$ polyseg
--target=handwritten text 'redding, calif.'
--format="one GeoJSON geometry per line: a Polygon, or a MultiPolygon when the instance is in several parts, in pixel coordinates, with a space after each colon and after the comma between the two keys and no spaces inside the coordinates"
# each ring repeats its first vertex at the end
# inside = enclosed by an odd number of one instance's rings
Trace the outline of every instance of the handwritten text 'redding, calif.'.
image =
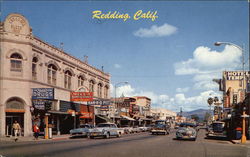
{"type": "MultiPolygon", "coordinates": [[[[109,11],[108,13],[103,13],[103,12],[99,10],[96,10],[92,12],[92,19],[123,19],[123,21],[125,21],[131,18],[131,16],[127,13],[120,13],[117,11],[112,11],[114,12],[109,11]]],[[[134,21],[135,20],[144,19],[152,19],[150,20],[154,21],[158,18],[157,13],[157,11],[151,11],[143,12],[142,10],[138,10],[133,16],[134,21]]]]}

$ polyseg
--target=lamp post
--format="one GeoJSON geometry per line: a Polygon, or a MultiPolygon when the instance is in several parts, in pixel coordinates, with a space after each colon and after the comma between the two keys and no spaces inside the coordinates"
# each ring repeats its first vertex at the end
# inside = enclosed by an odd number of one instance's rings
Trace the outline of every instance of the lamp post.
{"type": "MultiPolygon", "coordinates": [[[[223,44],[227,45],[231,45],[239,49],[242,53],[242,63],[243,77],[243,81],[242,85],[243,95],[245,98],[245,82],[244,84],[245,80],[245,69],[244,65],[245,67],[244,55],[244,51],[243,47],[237,45],[233,43],[227,42],[215,42],[214,44],[215,46],[219,46],[223,44]]],[[[242,132],[241,143],[246,143],[245,127],[245,120],[246,114],[245,116],[245,111],[243,108],[243,112],[242,119],[243,117],[242,124],[243,122],[242,126],[243,124],[242,128],[242,132]]]]}
{"type": "MultiPolygon", "coordinates": [[[[115,102],[114,103],[116,107],[116,89],[119,85],[124,84],[128,84],[128,82],[126,81],[124,82],[119,82],[115,84],[115,102]]],[[[113,120],[114,122],[114,119],[113,120]]]]}

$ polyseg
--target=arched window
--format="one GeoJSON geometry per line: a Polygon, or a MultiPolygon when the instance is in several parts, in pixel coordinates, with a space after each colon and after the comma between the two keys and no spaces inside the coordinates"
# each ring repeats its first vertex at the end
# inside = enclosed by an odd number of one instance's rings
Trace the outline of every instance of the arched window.
{"type": "Polygon", "coordinates": [[[35,56],[32,60],[32,78],[33,80],[37,80],[37,66],[38,60],[35,56]]]}
{"type": "Polygon", "coordinates": [[[55,65],[51,64],[49,65],[48,66],[48,84],[56,85],[56,83],[57,77],[56,79],[57,67],[55,65]]]}
{"type": "Polygon", "coordinates": [[[17,53],[13,53],[10,57],[10,62],[11,66],[10,70],[12,71],[21,72],[22,70],[22,59],[23,59],[21,55],[17,53]]]}
{"type": "Polygon", "coordinates": [[[97,94],[100,99],[102,96],[102,84],[100,82],[98,85],[97,94]]]}
{"type": "Polygon", "coordinates": [[[94,92],[94,82],[95,81],[91,80],[89,82],[89,90],[90,92],[94,92]]]}
{"type": "Polygon", "coordinates": [[[108,98],[108,88],[109,90],[108,86],[105,86],[104,89],[104,98],[108,98]]]}
{"type": "Polygon", "coordinates": [[[81,74],[78,78],[78,87],[85,85],[84,84],[84,78],[81,74]]]}
{"type": "Polygon", "coordinates": [[[64,87],[68,89],[71,89],[71,83],[72,73],[68,70],[67,70],[64,75],[65,76],[64,83],[64,87]]]}

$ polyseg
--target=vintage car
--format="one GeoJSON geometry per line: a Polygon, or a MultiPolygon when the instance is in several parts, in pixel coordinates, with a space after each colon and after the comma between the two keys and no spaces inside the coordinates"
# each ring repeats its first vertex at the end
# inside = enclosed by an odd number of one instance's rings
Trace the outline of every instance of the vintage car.
{"type": "Polygon", "coordinates": [[[87,137],[89,130],[89,129],[93,128],[93,126],[89,124],[83,124],[82,126],[81,124],[79,128],[70,130],[70,133],[71,137],[87,137]]]}
{"type": "Polygon", "coordinates": [[[98,124],[95,128],[89,130],[89,132],[88,137],[92,139],[92,138],[97,137],[110,138],[110,136],[120,137],[121,135],[124,131],[123,129],[117,127],[117,125],[113,123],[102,123],[98,124]]]}
{"type": "Polygon", "coordinates": [[[124,131],[125,134],[129,134],[133,133],[133,127],[128,126],[125,126],[121,127],[125,130],[124,131]]]}
{"type": "Polygon", "coordinates": [[[179,126],[178,130],[176,132],[176,139],[187,139],[195,141],[197,137],[197,132],[195,126],[196,128],[195,124],[191,123],[181,123],[179,126]]]}
{"type": "Polygon", "coordinates": [[[213,122],[211,125],[207,130],[207,135],[206,133],[207,138],[217,137],[226,138],[227,136],[226,137],[226,132],[224,128],[225,124],[224,122],[216,121],[217,122],[213,122]]]}
{"type": "Polygon", "coordinates": [[[157,134],[163,134],[165,135],[170,133],[170,126],[166,121],[162,120],[158,120],[154,123],[156,124],[152,127],[151,132],[153,135],[155,134],[159,135],[157,134]]]}

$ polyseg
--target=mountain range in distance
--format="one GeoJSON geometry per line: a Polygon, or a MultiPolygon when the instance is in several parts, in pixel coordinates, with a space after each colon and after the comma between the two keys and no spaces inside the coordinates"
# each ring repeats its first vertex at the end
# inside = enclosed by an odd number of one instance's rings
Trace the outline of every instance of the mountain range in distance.
{"type": "MultiPolygon", "coordinates": [[[[189,118],[192,116],[190,115],[197,115],[201,121],[202,120],[203,120],[205,115],[208,111],[209,114],[211,111],[207,109],[198,109],[196,110],[195,110],[187,112],[182,112],[182,116],[189,118]]],[[[178,112],[178,116],[180,113],[181,112],[178,112]]]]}

